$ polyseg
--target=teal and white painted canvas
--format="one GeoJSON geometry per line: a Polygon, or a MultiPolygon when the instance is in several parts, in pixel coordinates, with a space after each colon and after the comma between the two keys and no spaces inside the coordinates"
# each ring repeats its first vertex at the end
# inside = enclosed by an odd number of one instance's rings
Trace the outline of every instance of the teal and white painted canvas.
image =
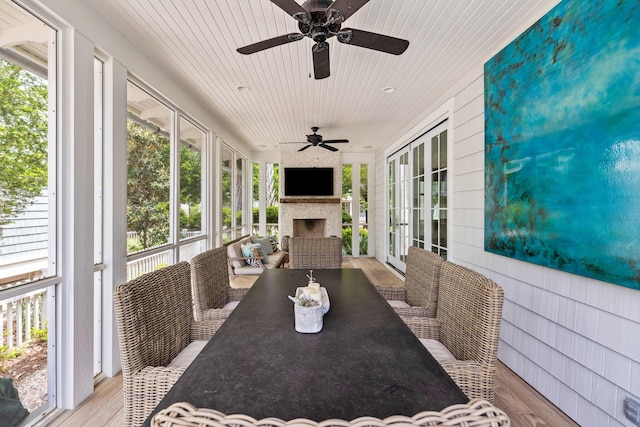
{"type": "Polygon", "coordinates": [[[485,64],[485,250],[490,252],[640,290],[640,2],[611,0],[565,0],[485,64]]]}

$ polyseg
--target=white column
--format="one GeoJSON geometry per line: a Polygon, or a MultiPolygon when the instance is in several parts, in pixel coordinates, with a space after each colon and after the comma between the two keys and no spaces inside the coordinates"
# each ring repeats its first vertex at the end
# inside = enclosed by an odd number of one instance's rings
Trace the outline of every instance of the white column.
{"type": "Polygon", "coordinates": [[[104,115],[103,190],[103,204],[104,208],[103,219],[103,241],[105,270],[103,272],[103,319],[103,347],[102,364],[105,375],[111,377],[121,371],[121,363],[113,305],[113,289],[126,281],[127,248],[126,243],[127,221],[126,217],[127,193],[127,69],[115,60],[111,59],[104,62],[104,115]]]}
{"type": "Polygon", "coordinates": [[[58,222],[60,231],[58,245],[59,274],[62,278],[57,300],[58,318],[60,322],[56,339],[59,345],[58,364],[60,374],[58,386],[59,405],[66,409],[72,409],[93,393],[93,229],[93,157],[94,93],[93,89],[94,69],[94,47],[90,41],[74,30],[63,30],[61,34],[60,58],[59,117],[60,128],[58,133],[59,161],[59,182],[58,187],[60,204],[58,222]]]}

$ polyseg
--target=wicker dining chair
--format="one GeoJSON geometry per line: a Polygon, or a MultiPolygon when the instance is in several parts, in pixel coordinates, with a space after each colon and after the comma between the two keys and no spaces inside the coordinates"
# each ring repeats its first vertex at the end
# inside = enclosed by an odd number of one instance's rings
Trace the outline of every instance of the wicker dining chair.
{"type": "Polygon", "coordinates": [[[273,417],[257,420],[247,415],[238,414],[227,415],[212,409],[199,409],[186,402],[178,402],[160,411],[152,418],[151,427],[209,427],[232,426],[281,427],[295,426],[300,427],[372,427],[395,426],[399,427],[412,426],[418,427],[427,426],[472,427],[508,427],[512,424],[507,414],[487,401],[479,399],[474,399],[468,403],[449,406],[441,411],[427,411],[421,412],[411,417],[407,416],[397,415],[382,419],[367,416],[359,418],[350,422],[338,419],[334,419],[317,422],[302,418],[286,421],[273,417]]]}
{"type": "Polygon", "coordinates": [[[249,288],[231,288],[229,278],[227,249],[225,246],[205,251],[197,255],[191,259],[191,270],[194,304],[194,315],[196,320],[225,320],[238,302],[248,293],[249,288]]]}
{"type": "Polygon", "coordinates": [[[340,269],[342,266],[342,238],[335,237],[294,237],[290,238],[288,243],[289,255],[289,268],[294,269],[340,269]]]}
{"type": "Polygon", "coordinates": [[[193,320],[190,273],[189,263],[181,262],[143,275],[117,287],[113,293],[115,314],[122,365],[124,409],[124,427],[140,426],[164,396],[182,374],[192,359],[221,325],[222,321],[207,321],[197,322],[193,320]]]}
{"type": "Polygon", "coordinates": [[[408,249],[404,287],[392,286],[376,286],[379,291],[399,315],[407,317],[435,317],[438,300],[438,290],[440,278],[440,270],[444,259],[437,254],[411,245],[408,249]]]}
{"type": "Polygon", "coordinates": [[[404,321],[421,340],[440,364],[469,398],[481,398],[493,402],[494,398],[497,357],[504,293],[502,288],[482,274],[446,260],[442,265],[440,279],[438,306],[435,319],[429,318],[403,317],[404,321]]]}

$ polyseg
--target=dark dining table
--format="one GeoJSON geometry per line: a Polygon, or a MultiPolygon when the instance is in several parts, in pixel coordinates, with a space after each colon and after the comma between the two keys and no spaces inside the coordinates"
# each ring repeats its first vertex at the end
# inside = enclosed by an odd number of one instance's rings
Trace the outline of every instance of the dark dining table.
{"type": "Polygon", "coordinates": [[[264,271],[240,303],[159,404],[144,425],[149,426],[152,415],[175,402],[188,402],[196,407],[216,409],[226,414],[237,413],[257,418],[275,417],[285,420],[305,418],[317,421],[335,418],[349,421],[362,416],[373,416],[381,419],[394,415],[412,416],[426,410],[441,410],[448,406],[469,400],[384,299],[360,269],[314,270],[313,277],[327,290],[331,309],[324,315],[322,331],[315,333],[299,333],[294,330],[294,304],[286,297],[295,295],[296,288],[306,286],[309,270],[273,269],[264,271]]]}

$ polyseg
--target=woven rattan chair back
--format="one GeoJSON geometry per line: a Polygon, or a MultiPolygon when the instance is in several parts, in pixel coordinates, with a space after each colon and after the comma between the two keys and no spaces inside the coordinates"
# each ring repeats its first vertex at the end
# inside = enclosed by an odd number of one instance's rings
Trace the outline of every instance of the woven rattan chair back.
{"type": "Polygon", "coordinates": [[[476,362],[482,367],[481,390],[482,396],[489,401],[493,401],[500,326],[504,296],[503,289],[490,279],[479,273],[460,265],[445,261],[441,267],[438,306],[436,318],[440,321],[440,340],[456,359],[462,361],[471,360],[476,362]]]}
{"type": "Polygon", "coordinates": [[[146,366],[165,366],[183,350],[190,342],[192,314],[190,271],[189,262],[182,262],[141,276],[117,287],[114,292],[114,303],[122,356],[123,374],[141,369],[146,366]]]}
{"type": "Polygon", "coordinates": [[[425,308],[425,317],[435,317],[438,303],[438,292],[441,266],[444,260],[439,255],[421,248],[412,246],[408,248],[405,277],[406,301],[409,305],[425,308]]]}
{"type": "Polygon", "coordinates": [[[230,288],[227,255],[227,248],[223,246],[218,248],[205,251],[192,258],[191,263],[191,271],[194,300],[194,312],[196,320],[201,320],[205,312],[210,309],[219,309],[229,302],[229,292],[230,288]]]}
{"type": "MultiPolygon", "coordinates": [[[[145,368],[166,366],[190,343],[193,318],[191,292],[190,269],[189,263],[183,262],[143,275],[117,287],[114,291],[114,306],[122,364],[125,426],[140,424],[145,418],[140,418],[151,411],[157,402],[147,398],[146,393],[152,394],[152,390],[141,390],[134,377],[145,368]],[[144,408],[148,399],[150,408],[144,408]]],[[[154,392],[159,394],[159,385],[154,392]]],[[[181,371],[176,373],[176,378],[180,376],[181,371]]]]}
{"type": "Polygon", "coordinates": [[[342,238],[334,237],[323,238],[317,237],[294,237],[289,239],[289,268],[296,269],[340,269],[342,266],[342,238]]]}

